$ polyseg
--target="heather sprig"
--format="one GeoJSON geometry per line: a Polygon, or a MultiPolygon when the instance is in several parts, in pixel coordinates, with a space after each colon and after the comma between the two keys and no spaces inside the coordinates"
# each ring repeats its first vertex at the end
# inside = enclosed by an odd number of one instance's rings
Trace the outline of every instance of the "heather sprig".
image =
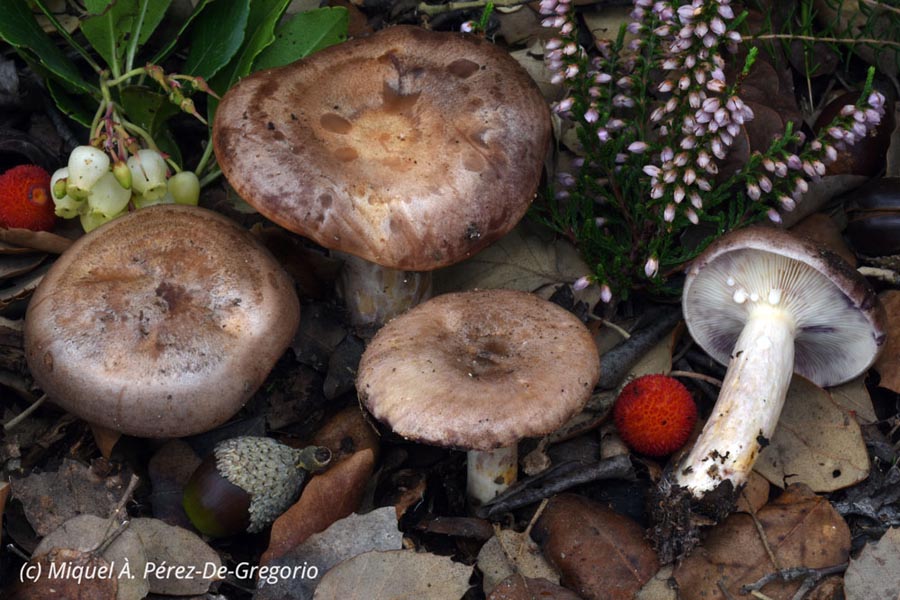
{"type": "Polygon", "coordinates": [[[647,288],[657,293],[669,291],[668,278],[720,234],[762,218],[780,221],[778,209],[791,210],[808,187],[808,181],[824,174],[824,165],[835,158],[838,149],[862,137],[881,120],[884,98],[871,90],[871,73],[859,104],[847,108],[818,138],[805,145],[802,134],[789,129],[764,152],[757,152],[731,177],[720,176],[719,170],[742,126],[753,118],[753,111],[740,99],[740,85],[756,58],[756,49],[748,51],[742,70],[730,82],[726,80],[725,53],[735,53],[742,38],[736,29],[745,16],[736,14],[729,1],[676,0],[672,1],[635,0],[630,23],[619,30],[616,40],[601,40],[588,50],[580,46],[571,0],[541,0],[543,25],[559,32],[545,44],[545,59],[554,83],[562,84],[566,95],[551,107],[560,117],[573,122],[581,148],[572,172],[558,172],[549,201],[539,217],[577,244],[593,271],[576,282],[576,287],[598,284],[603,302],[626,297],[634,289],[647,288]],[[681,241],[686,228],[705,223],[713,233],[687,248],[681,241]]]}

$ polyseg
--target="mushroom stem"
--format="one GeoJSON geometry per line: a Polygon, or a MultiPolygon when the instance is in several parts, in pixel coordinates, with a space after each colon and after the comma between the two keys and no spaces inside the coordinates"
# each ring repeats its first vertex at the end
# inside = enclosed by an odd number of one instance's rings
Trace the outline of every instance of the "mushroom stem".
{"type": "Polygon", "coordinates": [[[485,504],[504,491],[516,480],[518,467],[517,460],[517,444],[489,451],[469,450],[467,456],[467,493],[471,502],[476,506],[485,504]]]}
{"type": "Polygon", "coordinates": [[[354,325],[380,325],[430,297],[432,278],[431,272],[404,271],[381,266],[350,254],[335,252],[332,253],[344,261],[340,276],[339,289],[354,325]]]}
{"type": "Polygon", "coordinates": [[[753,309],[735,345],[719,397],[712,413],[690,453],[678,467],[674,477],[677,484],[691,491],[694,496],[699,498],[729,480],[736,490],[746,481],[761,450],[772,436],[782,410],[793,371],[795,322],[787,311],[767,305],[760,305],[753,309]]]}

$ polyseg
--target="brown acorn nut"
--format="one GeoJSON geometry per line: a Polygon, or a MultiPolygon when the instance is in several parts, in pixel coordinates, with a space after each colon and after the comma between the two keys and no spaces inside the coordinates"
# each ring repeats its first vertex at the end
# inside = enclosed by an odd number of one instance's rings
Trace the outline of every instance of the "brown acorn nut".
{"type": "Polygon", "coordinates": [[[200,532],[212,537],[223,537],[243,532],[255,533],[262,530],[288,508],[296,499],[308,473],[322,470],[332,460],[329,448],[318,446],[295,449],[266,437],[243,436],[226,440],[216,445],[212,453],[207,456],[191,477],[184,489],[183,506],[192,523],[200,532]]]}
{"type": "Polygon", "coordinates": [[[872,180],[852,194],[853,205],[847,209],[848,222],[846,232],[854,249],[861,254],[874,257],[896,255],[900,254],[900,177],[889,177],[872,180]]]}
{"type": "MultiPolygon", "coordinates": [[[[890,138],[894,128],[893,110],[887,110],[878,126],[865,137],[847,148],[838,151],[837,159],[827,166],[827,175],[845,174],[860,175],[870,177],[875,176],[884,168],[887,150],[890,144],[890,138]]],[[[817,135],[820,130],[829,126],[845,105],[854,105],[859,99],[859,92],[847,92],[832,100],[823,110],[814,124],[813,128],[817,135]]],[[[893,105],[889,98],[885,105],[889,107],[893,105]]]]}

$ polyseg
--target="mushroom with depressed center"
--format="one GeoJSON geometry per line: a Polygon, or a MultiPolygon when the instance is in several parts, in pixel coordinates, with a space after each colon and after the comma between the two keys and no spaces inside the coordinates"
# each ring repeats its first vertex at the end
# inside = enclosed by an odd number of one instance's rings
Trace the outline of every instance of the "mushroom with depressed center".
{"type": "Polygon", "coordinates": [[[599,355],[592,337],[582,322],[566,310],[532,294],[508,290],[486,290],[446,294],[427,301],[385,324],[366,348],[358,368],[357,387],[361,402],[371,415],[405,438],[426,444],[468,450],[468,495],[480,504],[488,501],[514,481],[517,473],[517,443],[521,438],[543,436],[555,430],[584,407],[599,377],[599,355]]]}
{"type": "Polygon", "coordinates": [[[206,431],[232,417],[254,393],[288,345],[299,322],[299,302],[289,277],[268,251],[245,230],[219,214],[196,207],[161,205],[138,210],[104,225],[76,241],[49,270],[30,301],[25,322],[25,347],[27,362],[37,383],[56,403],[85,420],[127,434],[146,437],[178,437],[206,431]]]}
{"type": "Polygon", "coordinates": [[[684,287],[683,306],[685,321],[694,340],[714,359],[729,366],[714,410],[690,453],[675,469],[673,481],[699,498],[727,483],[736,491],[746,480],[761,449],[773,435],[794,371],[822,387],[840,384],[862,373],[873,363],[885,339],[883,308],[866,280],[839,257],[803,239],[776,228],[754,227],[736,231],[719,239],[690,265],[684,287]]]}
{"type": "Polygon", "coordinates": [[[357,323],[378,323],[410,306],[430,292],[429,271],[468,258],[509,231],[523,217],[539,185],[551,130],[548,105],[530,76],[507,52],[476,36],[396,26],[324,50],[293,64],[252,74],[228,91],[217,110],[213,130],[214,150],[224,175],[239,195],[272,221],[341,254],[346,260],[343,277],[344,299],[357,323]]]}

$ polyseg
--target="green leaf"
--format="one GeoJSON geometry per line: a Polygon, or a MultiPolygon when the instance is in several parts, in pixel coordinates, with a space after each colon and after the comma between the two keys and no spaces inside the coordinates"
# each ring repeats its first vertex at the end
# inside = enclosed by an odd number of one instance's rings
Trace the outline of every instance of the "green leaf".
{"type": "Polygon", "coordinates": [[[101,55],[111,69],[114,75],[118,74],[121,67],[121,60],[124,55],[126,46],[126,37],[131,31],[138,9],[137,0],[84,0],[85,8],[91,16],[81,22],[81,30],[94,49],[101,55]]]}
{"type": "Polygon", "coordinates": [[[176,35],[170,40],[165,45],[149,62],[153,64],[158,64],[164,60],[173,50],[183,34],[194,21],[213,0],[202,0],[198,2],[190,16],[186,19],[179,29],[176,35]]]}
{"type": "Polygon", "coordinates": [[[53,79],[47,79],[46,84],[52,98],[61,112],[71,119],[89,129],[95,113],[99,104],[90,97],[80,94],[75,94],[71,93],[60,83],[53,79]]]}
{"type": "Polygon", "coordinates": [[[267,48],[260,53],[253,65],[253,71],[285,65],[307,56],[317,51],[346,40],[348,25],[348,11],[342,7],[326,7],[299,13],[281,24],[275,32],[275,41],[267,48]]]}
{"type": "Polygon", "coordinates": [[[191,33],[190,49],[183,70],[185,74],[201,76],[209,80],[236,55],[244,39],[250,10],[250,0],[219,0],[198,17],[191,33]]]}
{"type": "MultiPolygon", "coordinates": [[[[138,40],[139,46],[145,44],[156,29],[164,17],[171,3],[171,0],[141,0],[141,2],[147,2],[147,6],[138,40]]],[[[139,14],[139,9],[135,14],[139,14]]],[[[140,7],[140,2],[137,6],[140,7]]]]}
{"type": "Polygon", "coordinates": [[[149,133],[161,150],[167,154],[178,164],[182,164],[180,150],[167,124],[168,120],[175,115],[181,112],[179,107],[170,102],[166,95],[155,91],[147,87],[134,85],[121,90],[119,101],[131,121],[149,133]]]}
{"type": "Polygon", "coordinates": [[[18,50],[24,55],[33,54],[32,58],[40,62],[49,72],[63,80],[76,89],[88,93],[93,91],[92,87],[84,80],[76,67],[55,44],[36,22],[25,0],[0,0],[0,38],[18,50]]]}
{"type": "Polygon", "coordinates": [[[275,38],[274,33],[275,27],[291,0],[252,0],[247,25],[245,38],[238,53],[215,77],[211,85],[215,91],[222,94],[241,78],[250,73],[253,62],[260,53],[273,42],[275,38]]]}

